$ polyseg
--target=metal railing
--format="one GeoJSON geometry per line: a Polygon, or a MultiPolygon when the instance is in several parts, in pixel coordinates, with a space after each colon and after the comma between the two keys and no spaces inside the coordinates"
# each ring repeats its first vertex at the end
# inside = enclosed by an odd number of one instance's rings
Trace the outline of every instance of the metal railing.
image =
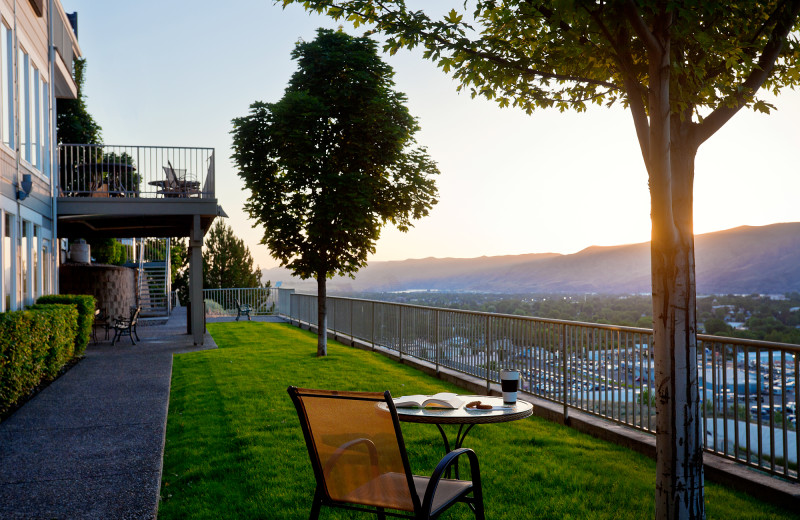
{"type": "Polygon", "coordinates": [[[196,198],[215,199],[215,164],[213,148],[188,148],[180,147],[61,144],[58,151],[60,192],[60,197],[196,198]]]}
{"type": "Polygon", "coordinates": [[[288,308],[288,298],[282,295],[286,289],[266,288],[225,288],[223,289],[203,289],[203,298],[206,304],[206,317],[224,317],[237,315],[237,301],[243,305],[250,305],[252,315],[269,315],[278,314],[281,307],[288,308]],[[285,302],[281,306],[281,299],[285,302]]]}
{"type": "MultiPolygon", "coordinates": [[[[500,368],[516,368],[522,373],[522,390],[562,405],[565,418],[572,408],[647,432],[655,431],[655,403],[653,330],[645,329],[455,310],[337,297],[328,297],[328,330],[372,346],[396,351],[401,358],[408,356],[433,363],[437,371],[442,367],[485,379],[487,388],[498,383],[500,368]]],[[[797,455],[800,445],[797,435],[795,377],[799,370],[800,346],[698,335],[698,393],[702,400],[701,413],[705,428],[705,450],[735,461],[798,482],[797,455]]],[[[317,326],[317,296],[292,293],[288,318],[299,323],[317,326]]]]}

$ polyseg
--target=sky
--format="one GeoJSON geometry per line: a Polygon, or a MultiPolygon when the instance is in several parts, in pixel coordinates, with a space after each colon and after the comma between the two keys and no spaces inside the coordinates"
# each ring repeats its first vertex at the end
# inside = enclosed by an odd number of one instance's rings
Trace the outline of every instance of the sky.
{"type": "MultiPolygon", "coordinates": [[[[409,109],[421,126],[416,139],[439,165],[439,204],[405,234],[386,226],[370,261],[433,257],[472,257],[551,252],[569,254],[593,245],[616,245],[650,240],[649,197],[647,177],[630,114],[621,108],[593,108],[582,114],[543,109],[530,115],[455,91],[458,84],[414,50],[383,57],[395,70],[396,90],[407,94],[409,109]]],[[[284,10],[270,0],[109,2],[97,0],[61,0],[67,12],[78,11],[79,43],[87,64],[85,87],[88,109],[102,127],[105,144],[213,147],[216,152],[217,197],[236,235],[245,240],[257,265],[265,269],[279,265],[260,241],[263,234],[242,209],[248,195],[230,159],[232,118],[247,115],[250,103],[279,101],[296,66],[289,56],[297,40],[311,41],[318,27],[337,29],[339,22],[309,14],[296,4],[284,10]]],[[[788,90],[772,101],[779,109],[768,116],[743,110],[698,150],[695,177],[695,234],[741,226],[800,221],[800,92],[788,90]]],[[[344,31],[360,35],[363,30],[345,26],[344,31]]]]}

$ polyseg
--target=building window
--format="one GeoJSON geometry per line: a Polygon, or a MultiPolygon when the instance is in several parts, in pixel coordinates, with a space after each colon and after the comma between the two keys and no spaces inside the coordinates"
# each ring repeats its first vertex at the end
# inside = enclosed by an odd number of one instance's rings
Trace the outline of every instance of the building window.
{"type": "Polygon", "coordinates": [[[0,311],[8,311],[10,307],[11,264],[11,258],[10,254],[11,248],[10,225],[10,216],[6,213],[0,210],[0,286],[1,290],[0,295],[0,311]]]}
{"type": "Polygon", "coordinates": [[[40,92],[40,81],[39,72],[37,68],[32,65],[31,70],[30,95],[31,99],[31,149],[32,149],[30,161],[36,169],[41,170],[41,151],[39,147],[41,142],[41,129],[40,92]]]}
{"type": "Polygon", "coordinates": [[[40,247],[40,227],[34,224],[33,229],[33,238],[31,250],[32,256],[32,275],[33,282],[32,291],[32,295],[34,302],[42,293],[42,288],[41,284],[42,280],[41,272],[42,266],[40,262],[40,257],[39,253],[40,247]]]}
{"type": "Polygon", "coordinates": [[[49,96],[48,83],[42,79],[41,84],[41,93],[40,98],[42,101],[41,126],[42,130],[42,138],[40,139],[42,152],[42,173],[49,178],[51,161],[50,152],[50,130],[49,107],[49,96]]]}
{"type": "Polygon", "coordinates": [[[52,268],[52,258],[50,252],[50,241],[47,239],[43,239],[42,242],[41,254],[42,262],[42,294],[52,294],[51,283],[51,277],[50,273],[52,268]]]}
{"type": "Polygon", "coordinates": [[[1,96],[0,103],[0,119],[2,119],[0,128],[2,132],[2,140],[8,147],[14,148],[14,122],[13,87],[14,83],[13,76],[13,44],[12,31],[0,21],[0,92],[1,96]]]}
{"type": "Polygon", "coordinates": [[[19,105],[21,113],[20,127],[20,149],[22,156],[27,162],[31,163],[31,149],[30,145],[31,135],[31,99],[30,59],[27,53],[20,47],[18,58],[18,76],[20,85],[19,94],[19,105]]]}
{"type": "Polygon", "coordinates": [[[21,281],[21,293],[19,301],[21,301],[23,305],[27,305],[31,294],[29,284],[30,279],[29,270],[30,264],[29,257],[30,234],[28,221],[22,220],[20,252],[20,264],[19,262],[21,281]]]}

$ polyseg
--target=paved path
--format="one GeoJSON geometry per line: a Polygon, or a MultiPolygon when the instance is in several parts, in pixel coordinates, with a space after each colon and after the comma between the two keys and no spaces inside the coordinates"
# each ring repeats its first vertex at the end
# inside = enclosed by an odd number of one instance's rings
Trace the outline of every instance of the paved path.
{"type": "MultiPolygon", "coordinates": [[[[109,341],[89,345],[85,358],[0,425],[0,519],[138,519],[155,518],[157,510],[173,354],[197,350],[186,332],[186,311],[178,307],[165,325],[138,327],[141,340],[134,347],[127,337],[112,347],[109,341]]],[[[205,334],[205,349],[217,347],[210,336],[205,334]]]]}

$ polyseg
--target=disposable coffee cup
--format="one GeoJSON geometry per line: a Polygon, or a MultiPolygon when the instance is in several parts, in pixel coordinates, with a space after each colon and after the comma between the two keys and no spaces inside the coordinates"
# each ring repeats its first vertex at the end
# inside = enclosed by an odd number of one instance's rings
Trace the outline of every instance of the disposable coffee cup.
{"type": "Polygon", "coordinates": [[[504,369],[500,371],[501,385],[504,403],[511,404],[515,404],[517,400],[517,396],[520,374],[518,370],[510,369],[504,369]]]}

